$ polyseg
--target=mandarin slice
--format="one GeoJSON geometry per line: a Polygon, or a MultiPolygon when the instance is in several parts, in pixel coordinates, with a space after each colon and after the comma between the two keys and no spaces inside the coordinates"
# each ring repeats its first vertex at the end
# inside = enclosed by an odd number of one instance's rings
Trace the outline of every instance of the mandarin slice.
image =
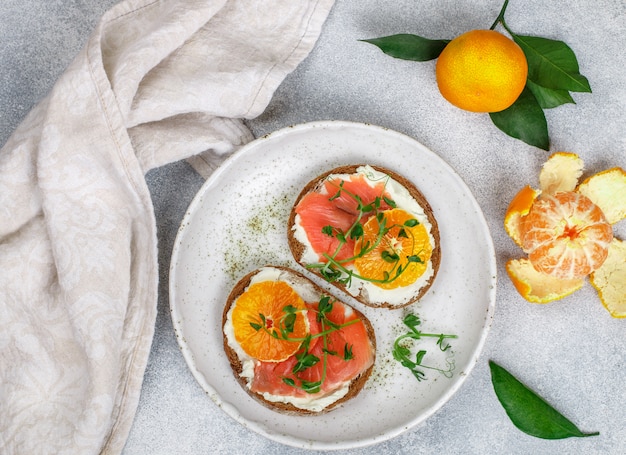
{"type": "Polygon", "coordinates": [[[304,301],[290,285],[282,281],[261,281],[250,285],[237,299],[232,314],[232,322],[234,330],[235,339],[246,353],[252,357],[261,361],[278,362],[285,360],[296,353],[308,331],[305,313],[306,307],[304,301]],[[290,306],[296,309],[295,318],[293,322],[293,329],[288,335],[288,339],[284,339],[281,335],[281,328],[289,326],[285,319],[287,315],[285,308],[290,306]],[[271,334],[276,333],[277,337],[271,334]]]}
{"type": "Polygon", "coordinates": [[[600,268],[590,275],[590,282],[598,292],[602,303],[614,318],[626,318],[626,242],[622,241],[618,239],[614,239],[609,248],[608,258],[600,268]]]}
{"type": "Polygon", "coordinates": [[[561,192],[554,195],[542,194],[534,203],[529,213],[523,220],[521,228],[521,238],[524,251],[528,253],[530,261],[537,270],[557,278],[572,279],[583,277],[600,267],[608,255],[608,247],[613,237],[612,227],[606,220],[601,210],[586,197],[576,192],[561,192]]]}
{"type": "MultiPolygon", "coordinates": [[[[422,223],[410,227],[403,224],[416,218],[402,209],[392,209],[381,212],[385,221],[384,234],[378,244],[370,251],[364,255],[355,259],[354,265],[360,275],[372,281],[375,285],[384,289],[391,289],[412,284],[425,272],[432,253],[432,246],[427,229],[422,223]],[[398,277],[394,279],[398,267],[402,267],[403,271],[398,277]],[[414,256],[419,257],[419,262],[411,262],[408,258],[414,256]]],[[[374,245],[381,231],[381,226],[377,218],[373,215],[363,226],[363,236],[357,241],[354,251],[355,256],[359,255],[365,245],[374,245]]]]}
{"type": "Polygon", "coordinates": [[[600,172],[588,178],[579,185],[577,191],[587,197],[601,208],[609,223],[614,224],[626,217],[626,172],[621,168],[618,167],[600,172]]]}
{"type": "Polygon", "coordinates": [[[522,219],[528,214],[536,198],[539,196],[540,192],[527,185],[519,191],[515,197],[512,200],[507,209],[504,220],[504,226],[507,233],[515,242],[518,246],[522,247],[520,228],[522,219]]]}
{"type": "Polygon", "coordinates": [[[509,260],[506,265],[507,272],[512,282],[517,290],[523,298],[530,302],[537,303],[548,303],[565,297],[580,289],[584,284],[584,279],[580,278],[565,280],[549,276],[536,270],[527,258],[509,260]]]}
{"type": "Polygon", "coordinates": [[[574,191],[576,187],[578,180],[582,174],[584,165],[582,160],[576,154],[567,152],[556,152],[550,156],[541,169],[539,177],[540,188],[542,192],[549,194],[553,194],[564,191],[574,191]]]}

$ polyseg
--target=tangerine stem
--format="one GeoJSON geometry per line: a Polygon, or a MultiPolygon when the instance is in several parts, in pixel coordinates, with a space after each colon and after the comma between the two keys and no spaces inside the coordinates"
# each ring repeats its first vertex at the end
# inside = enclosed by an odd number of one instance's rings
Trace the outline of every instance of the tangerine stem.
{"type": "Polygon", "coordinates": [[[501,9],[499,14],[489,30],[494,30],[498,23],[502,22],[504,25],[504,15],[508,5],[509,0],[505,0],[505,1],[502,8],[501,9]]]}

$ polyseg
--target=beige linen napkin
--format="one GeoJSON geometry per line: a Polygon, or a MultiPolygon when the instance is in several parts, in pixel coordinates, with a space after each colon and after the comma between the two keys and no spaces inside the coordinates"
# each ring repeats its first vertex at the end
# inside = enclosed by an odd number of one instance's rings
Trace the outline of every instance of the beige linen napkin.
{"type": "Polygon", "coordinates": [[[127,0],[107,11],[86,45],[54,87],[49,95],[31,112],[0,151],[0,454],[120,453],[134,417],[153,334],[156,312],[158,271],[155,220],[143,173],[158,165],[191,157],[197,169],[206,176],[223,156],[253,138],[240,119],[254,117],[263,111],[279,83],[311,51],[334,0],[127,0]]]}

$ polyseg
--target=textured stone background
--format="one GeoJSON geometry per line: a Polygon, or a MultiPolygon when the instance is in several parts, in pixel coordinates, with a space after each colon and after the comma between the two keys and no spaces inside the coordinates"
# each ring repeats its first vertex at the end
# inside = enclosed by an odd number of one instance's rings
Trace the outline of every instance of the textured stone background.
{"type": "MultiPolygon", "coordinates": [[[[466,113],[446,103],[436,90],[433,62],[417,63],[391,59],[358,39],[408,32],[434,38],[451,38],[469,29],[490,27],[501,6],[501,1],[414,0],[337,0],[314,52],[282,84],[264,115],[248,122],[256,137],[291,124],[315,120],[338,119],[373,123],[408,134],[430,148],[456,169],[475,195],[489,223],[497,255],[499,279],[495,318],[483,353],[466,383],[441,410],[421,425],[389,441],[366,449],[341,451],[346,454],[478,453],[483,454],[626,453],[625,320],[613,320],[601,305],[591,285],[561,301],[544,306],[528,304],[517,295],[504,270],[505,260],[518,255],[518,250],[504,232],[501,221],[509,201],[523,184],[536,182],[538,172],[548,153],[507,137],[492,125],[488,116],[466,113]],[[585,431],[601,431],[600,437],[549,441],[529,437],[512,426],[492,391],[487,360],[497,360],[552,403],[585,431]]],[[[159,233],[161,280],[158,324],[136,419],[124,454],[273,453],[310,453],[269,441],[231,420],[206,396],[191,375],[177,346],[169,315],[167,282],[170,252],[182,216],[202,181],[186,163],[175,163],[152,171],[146,176],[153,195],[159,233]]],[[[616,165],[626,168],[626,52],[626,3],[612,0],[557,2],[511,1],[506,20],[516,32],[564,40],[577,54],[582,72],[590,81],[594,94],[575,94],[576,105],[562,106],[547,113],[553,151],[564,150],[578,153],[585,161],[587,175],[616,165]]],[[[0,145],[4,143],[21,119],[49,90],[83,44],[103,12],[115,3],[111,0],[1,0],[0,9],[0,145]]],[[[624,221],[616,228],[621,238],[626,238],[624,221]]]]}

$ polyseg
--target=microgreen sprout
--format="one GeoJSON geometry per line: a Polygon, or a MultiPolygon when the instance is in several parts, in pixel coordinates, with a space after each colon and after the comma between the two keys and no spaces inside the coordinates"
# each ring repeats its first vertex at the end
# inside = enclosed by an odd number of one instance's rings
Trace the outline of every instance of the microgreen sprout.
{"type": "Polygon", "coordinates": [[[392,353],[394,358],[411,371],[415,378],[419,381],[426,379],[425,369],[437,371],[446,377],[451,379],[455,366],[452,354],[451,346],[446,340],[459,338],[455,335],[447,334],[423,333],[417,327],[422,324],[419,316],[411,313],[404,317],[403,322],[409,329],[408,332],[400,336],[395,340],[392,353]],[[407,344],[406,340],[410,340],[417,341],[423,338],[437,338],[436,344],[441,352],[447,352],[451,354],[446,359],[447,366],[445,369],[422,363],[427,353],[425,349],[418,350],[413,359],[411,349],[407,344]]]}
{"type": "Polygon", "coordinates": [[[353,223],[346,231],[331,225],[322,227],[322,233],[337,240],[338,244],[333,252],[327,252],[323,254],[324,262],[307,264],[307,268],[317,270],[326,281],[340,283],[350,287],[353,278],[380,284],[393,282],[402,274],[411,263],[423,263],[419,255],[422,251],[402,255],[392,244],[381,252],[381,259],[393,265],[389,271],[384,271],[382,280],[361,275],[346,265],[364,256],[377,249],[391,230],[398,228],[397,238],[413,238],[412,231],[405,229],[417,226],[419,221],[413,218],[405,221],[402,225],[394,224],[388,227],[384,212],[388,207],[396,209],[396,203],[386,195],[377,196],[371,203],[365,204],[360,196],[351,192],[344,187],[344,180],[336,185],[338,191],[329,198],[330,202],[344,195],[352,199],[356,202],[357,215],[353,223]],[[364,240],[363,222],[371,218],[375,216],[378,223],[378,231],[373,242],[364,240]],[[358,251],[353,256],[343,259],[338,259],[339,253],[349,240],[360,242],[358,251]],[[403,257],[406,264],[402,265],[403,257]]]}

